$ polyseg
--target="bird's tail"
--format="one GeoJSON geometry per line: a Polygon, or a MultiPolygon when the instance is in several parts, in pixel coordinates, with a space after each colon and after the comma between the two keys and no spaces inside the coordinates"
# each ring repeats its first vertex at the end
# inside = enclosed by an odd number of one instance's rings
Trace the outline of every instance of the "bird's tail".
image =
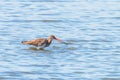
{"type": "Polygon", "coordinates": [[[20,43],[24,44],[28,44],[28,41],[23,41],[20,43]]]}

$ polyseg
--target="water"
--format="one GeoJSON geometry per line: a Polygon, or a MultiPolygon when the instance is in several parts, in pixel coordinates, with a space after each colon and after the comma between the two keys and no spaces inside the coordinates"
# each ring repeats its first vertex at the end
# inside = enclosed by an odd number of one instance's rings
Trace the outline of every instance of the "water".
{"type": "MultiPolygon", "coordinates": [[[[61,0],[57,1],[49,1],[29,0],[31,1],[24,0],[11,2],[11,0],[6,0],[6,2],[0,2],[0,48],[0,80],[120,80],[120,4],[119,0],[95,0],[97,1],[89,0],[84,0],[78,1],[80,0],[70,1],[66,0],[66,1],[61,0]],[[44,37],[46,38],[51,34],[52,34],[68,43],[67,45],[61,44],[57,41],[53,41],[52,45],[44,50],[33,50],[28,46],[21,44],[21,41],[25,40],[36,39],[34,38],[44,37]]],[[[5,0],[0,0],[3,1],[5,0]]]]}

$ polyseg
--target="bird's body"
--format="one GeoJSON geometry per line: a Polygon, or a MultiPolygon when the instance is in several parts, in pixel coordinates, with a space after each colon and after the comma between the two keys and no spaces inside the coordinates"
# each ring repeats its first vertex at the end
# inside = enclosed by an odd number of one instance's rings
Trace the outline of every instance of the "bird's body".
{"type": "Polygon", "coordinates": [[[43,38],[39,38],[37,39],[26,41],[21,42],[24,44],[32,45],[36,47],[41,47],[42,48],[47,47],[47,39],[43,38]]]}
{"type": "Polygon", "coordinates": [[[32,45],[41,49],[42,49],[49,46],[51,43],[53,39],[60,41],[58,42],[63,42],[61,40],[56,38],[54,35],[51,35],[47,38],[49,39],[41,38],[35,39],[27,41],[22,41],[23,45],[24,44],[32,45]]]}

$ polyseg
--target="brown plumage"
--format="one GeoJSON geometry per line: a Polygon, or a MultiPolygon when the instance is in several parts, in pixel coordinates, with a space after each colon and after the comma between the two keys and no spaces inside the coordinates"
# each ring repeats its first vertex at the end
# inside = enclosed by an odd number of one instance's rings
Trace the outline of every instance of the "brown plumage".
{"type": "Polygon", "coordinates": [[[48,47],[51,43],[53,39],[54,39],[60,42],[64,42],[63,41],[57,38],[53,35],[51,35],[47,38],[49,39],[41,38],[36,39],[27,41],[22,41],[23,44],[33,45],[34,46],[42,48],[48,47]]]}

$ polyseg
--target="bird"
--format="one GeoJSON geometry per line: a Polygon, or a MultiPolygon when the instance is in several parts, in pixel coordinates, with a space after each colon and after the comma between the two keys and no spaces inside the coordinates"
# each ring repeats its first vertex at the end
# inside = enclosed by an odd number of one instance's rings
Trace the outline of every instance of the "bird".
{"type": "Polygon", "coordinates": [[[40,50],[44,50],[45,47],[49,47],[52,41],[53,40],[57,40],[59,42],[63,42],[63,41],[57,38],[53,35],[49,35],[51,36],[48,36],[48,39],[44,38],[39,38],[31,40],[26,41],[22,41],[22,44],[28,45],[32,45],[40,49],[40,50]]]}

